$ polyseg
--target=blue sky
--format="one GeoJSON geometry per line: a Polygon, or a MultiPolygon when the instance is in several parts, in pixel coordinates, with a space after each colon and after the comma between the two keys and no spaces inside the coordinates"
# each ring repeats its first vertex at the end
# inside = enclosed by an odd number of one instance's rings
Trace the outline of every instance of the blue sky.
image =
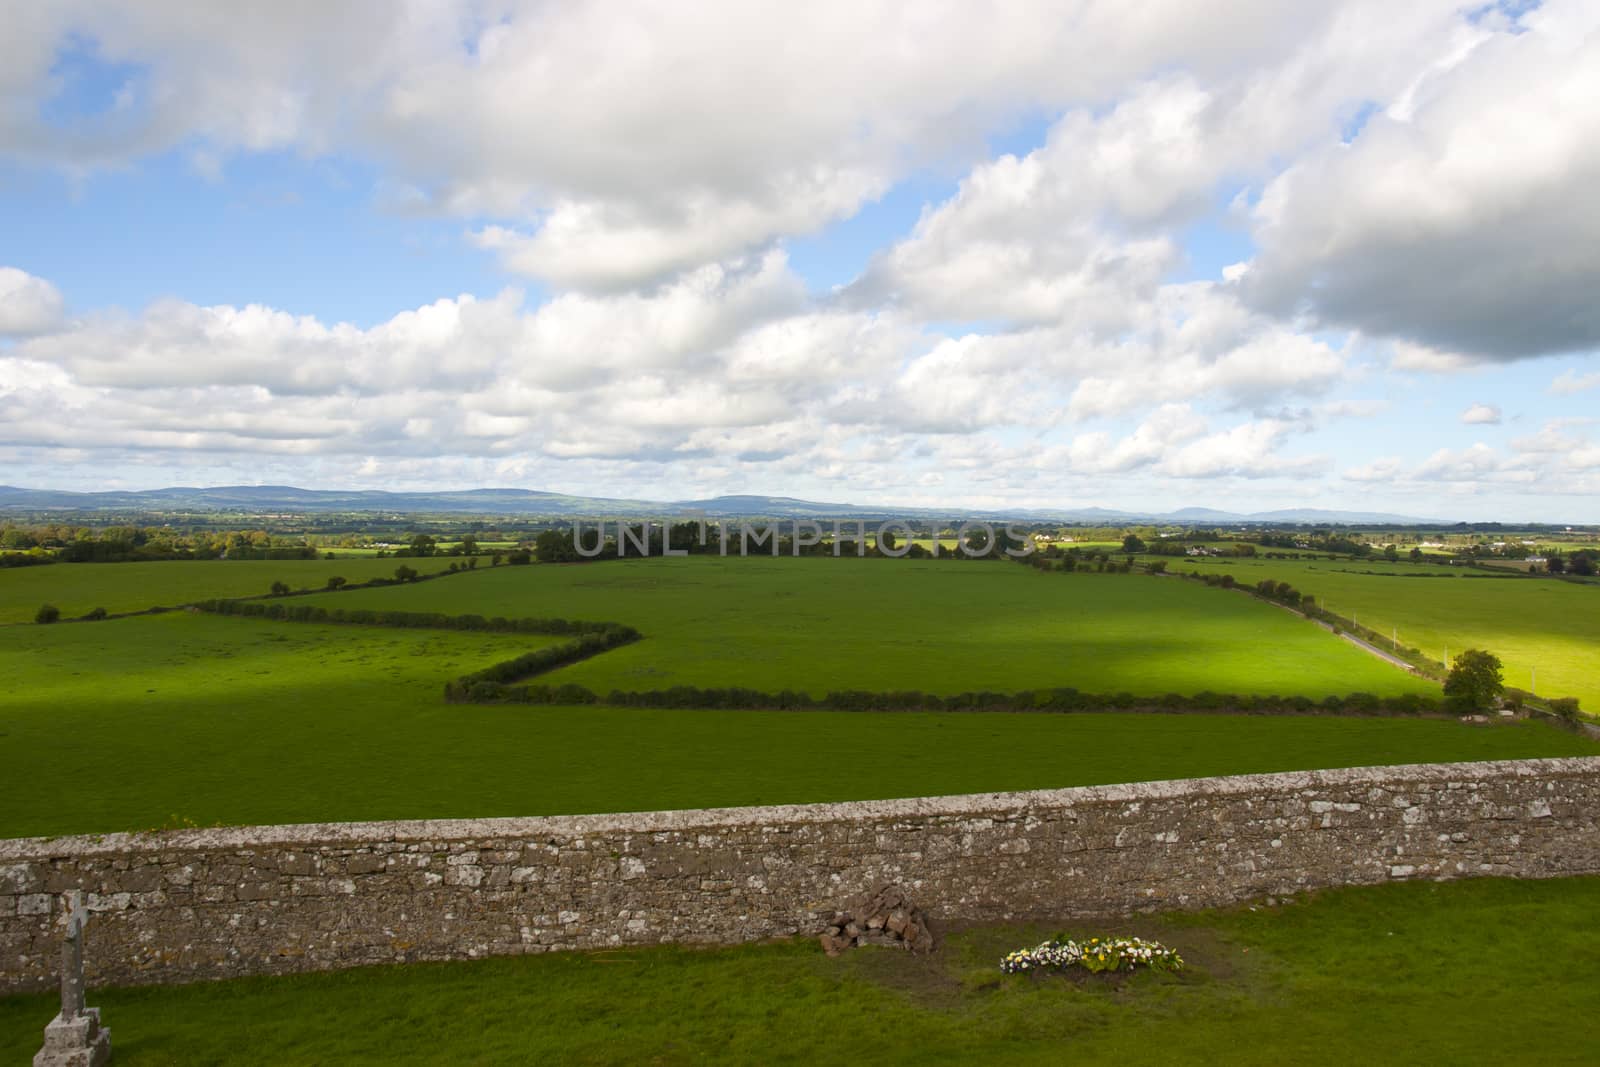
{"type": "Polygon", "coordinates": [[[653,498],[750,492],[904,504],[1359,509],[1451,518],[1599,522],[1600,219],[1588,201],[1600,168],[1600,15],[1577,1],[1469,11],[1429,0],[1398,13],[1382,3],[1335,3],[1311,19],[1273,5],[1188,6],[1143,22],[1085,4],[915,21],[899,6],[730,7],[710,36],[661,7],[438,5],[397,21],[376,3],[322,13],[252,7],[246,17],[69,5],[28,10],[0,51],[0,444],[9,483],[79,489],[258,482],[380,489],[501,485],[653,498]]]}

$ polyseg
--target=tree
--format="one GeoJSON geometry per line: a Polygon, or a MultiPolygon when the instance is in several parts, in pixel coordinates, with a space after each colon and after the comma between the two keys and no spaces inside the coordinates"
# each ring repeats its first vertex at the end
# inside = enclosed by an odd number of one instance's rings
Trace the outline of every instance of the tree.
{"type": "Polygon", "coordinates": [[[581,559],[576,550],[573,531],[552,529],[540,532],[535,542],[535,553],[538,560],[545,563],[561,563],[574,562],[581,559]]]}
{"type": "Polygon", "coordinates": [[[1423,561],[1423,553],[1420,547],[1414,547],[1410,551],[1409,556],[1411,563],[1419,563],[1423,561]]]}
{"type": "Polygon", "coordinates": [[[290,591],[290,587],[284,582],[280,580],[272,582],[270,590],[272,596],[282,596],[287,595],[290,591]]]}
{"type": "Polygon", "coordinates": [[[1468,649],[1455,658],[1443,687],[1446,707],[1461,714],[1469,714],[1490,709],[1504,690],[1502,665],[1498,657],[1487,651],[1468,649]]]}
{"type": "Polygon", "coordinates": [[[1563,574],[1566,569],[1566,562],[1559,549],[1550,549],[1547,553],[1546,570],[1551,574],[1563,574]]]}
{"type": "Polygon", "coordinates": [[[1387,561],[1394,562],[1398,560],[1399,556],[1399,552],[1397,546],[1393,544],[1389,544],[1384,547],[1384,556],[1387,561]]]}
{"type": "Polygon", "coordinates": [[[327,579],[326,588],[329,590],[338,590],[347,583],[347,579],[341,576],[331,576],[327,579]]]}
{"type": "Polygon", "coordinates": [[[40,606],[35,616],[35,622],[39,624],[50,624],[58,622],[60,618],[60,611],[56,606],[48,603],[40,606]]]}
{"type": "Polygon", "coordinates": [[[419,574],[416,570],[406,565],[400,565],[394,572],[394,576],[397,580],[402,582],[413,581],[417,579],[419,574]]]}
{"type": "Polygon", "coordinates": [[[422,557],[432,556],[436,551],[438,545],[432,536],[425,534],[417,534],[410,539],[409,548],[412,555],[422,557]]]}
{"type": "Polygon", "coordinates": [[[1131,555],[1146,551],[1146,544],[1137,534],[1129,533],[1124,537],[1123,542],[1122,549],[1126,554],[1131,555]]]}

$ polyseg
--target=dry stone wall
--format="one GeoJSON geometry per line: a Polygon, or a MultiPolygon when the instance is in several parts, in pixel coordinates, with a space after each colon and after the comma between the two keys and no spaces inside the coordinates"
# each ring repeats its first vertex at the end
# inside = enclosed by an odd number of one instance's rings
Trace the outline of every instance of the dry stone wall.
{"type": "Polygon", "coordinates": [[[82,888],[92,915],[86,937],[90,983],[161,982],[670,941],[728,943],[819,932],[845,903],[886,883],[899,884],[935,920],[1058,917],[1211,906],[1324,886],[1483,875],[1543,877],[1600,872],[1600,757],[1306,772],[1026,792],[815,805],[539,818],[282,826],[0,841],[0,991],[38,990],[54,983],[61,891],[82,888]]]}

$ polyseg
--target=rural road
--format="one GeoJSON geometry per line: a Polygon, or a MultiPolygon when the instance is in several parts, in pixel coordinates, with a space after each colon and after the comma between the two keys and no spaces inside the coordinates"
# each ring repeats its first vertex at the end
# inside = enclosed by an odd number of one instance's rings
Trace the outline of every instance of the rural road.
{"type": "Polygon", "coordinates": [[[1417,667],[1369,642],[1350,633],[1337,630],[1332,624],[1311,617],[1284,604],[1274,604],[1290,613],[1308,621],[1338,636],[1375,656],[1409,672],[1416,673],[1417,667]]]}

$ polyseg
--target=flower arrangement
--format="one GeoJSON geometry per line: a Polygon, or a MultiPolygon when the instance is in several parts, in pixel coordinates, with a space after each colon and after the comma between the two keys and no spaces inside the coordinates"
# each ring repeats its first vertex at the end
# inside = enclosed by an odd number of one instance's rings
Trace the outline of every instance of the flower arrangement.
{"type": "Polygon", "coordinates": [[[1144,966],[1156,971],[1173,972],[1180,971],[1184,963],[1178,953],[1160,943],[1135,937],[1096,937],[1080,942],[1058,936],[1031,949],[1016,950],[1006,955],[1000,963],[1001,973],[1012,974],[1046,970],[1063,970],[1078,965],[1091,973],[1131,971],[1144,966]]]}

